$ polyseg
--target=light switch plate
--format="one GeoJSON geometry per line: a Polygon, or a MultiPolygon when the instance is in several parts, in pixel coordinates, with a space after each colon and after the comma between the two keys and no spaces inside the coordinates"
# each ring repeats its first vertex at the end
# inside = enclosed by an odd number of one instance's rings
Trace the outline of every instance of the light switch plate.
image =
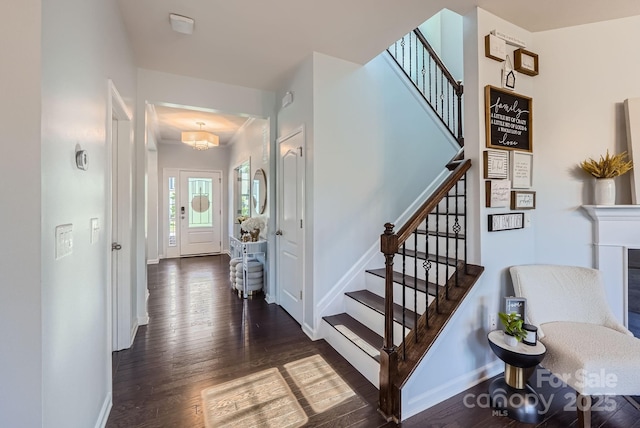
{"type": "Polygon", "coordinates": [[[73,247],[73,224],[64,224],[56,227],[55,232],[55,250],[56,260],[60,259],[72,253],[73,247]]]}
{"type": "Polygon", "coordinates": [[[99,239],[99,235],[100,227],[98,218],[91,218],[90,223],[91,232],[90,237],[90,242],[91,244],[95,243],[99,239]]]}

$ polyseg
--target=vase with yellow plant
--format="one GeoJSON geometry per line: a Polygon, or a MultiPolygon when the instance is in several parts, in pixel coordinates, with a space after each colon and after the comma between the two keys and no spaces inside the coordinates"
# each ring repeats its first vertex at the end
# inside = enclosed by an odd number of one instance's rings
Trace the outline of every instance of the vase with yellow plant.
{"type": "Polygon", "coordinates": [[[633,167],[633,163],[627,157],[627,151],[611,156],[607,150],[606,156],[600,156],[599,160],[590,158],[580,163],[581,169],[595,178],[594,189],[594,205],[615,205],[615,183],[614,178],[629,172],[633,167]]]}

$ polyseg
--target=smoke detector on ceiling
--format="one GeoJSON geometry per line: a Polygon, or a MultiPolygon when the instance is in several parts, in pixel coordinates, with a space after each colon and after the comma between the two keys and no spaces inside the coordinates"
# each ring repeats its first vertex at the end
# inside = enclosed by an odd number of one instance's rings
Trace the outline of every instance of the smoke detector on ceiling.
{"type": "Polygon", "coordinates": [[[172,29],[177,32],[184,34],[189,34],[189,35],[193,33],[194,25],[194,19],[184,16],[176,14],[170,13],[169,17],[172,29]]]}

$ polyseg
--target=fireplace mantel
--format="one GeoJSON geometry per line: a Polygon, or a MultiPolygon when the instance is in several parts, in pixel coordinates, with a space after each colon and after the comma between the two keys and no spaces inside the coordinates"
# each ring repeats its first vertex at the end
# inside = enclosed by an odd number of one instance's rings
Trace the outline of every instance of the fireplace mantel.
{"type": "Polygon", "coordinates": [[[640,249],[640,205],[614,205],[610,206],[594,205],[584,205],[583,209],[587,212],[593,221],[594,227],[593,242],[595,251],[596,267],[603,273],[608,301],[615,316],[627,326],[628,254],[628,249],[640,249]]]}

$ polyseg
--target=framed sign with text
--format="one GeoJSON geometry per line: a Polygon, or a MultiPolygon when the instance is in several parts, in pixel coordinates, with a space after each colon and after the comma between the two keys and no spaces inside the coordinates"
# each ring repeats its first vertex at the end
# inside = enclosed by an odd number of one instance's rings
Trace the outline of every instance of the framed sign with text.
{"type": "Polygon", "coordinates": [[[486,143],[487,148],[494,148],[532,152],[532,98],[517,94],[511,91],[488,85],[485,88],[485,109],[486,143]]]}
{"type": "Polygon", "coordinates": [[[527,191],[517,190],[511,192],[511,203],[510,208],[514,210],[520,210],[535,209],[536,205],[536,191],[527,191]]]}
{"type": "Polygon", "coordinates": [[[511,151],[510,168],[510,176],[512,183],[512,189],[529,189],[533,187],[533,179],[532,175],[533,167],[533,154],[519,151],[511,151]]]}
{"type": "Polygon", "coordinates": [[[520,212],[520,213],[492,214],[488,215],[488,229],[490,232],[510,230],[516,229],[520,229],[524,228],[524,213],[520,212]]]}

